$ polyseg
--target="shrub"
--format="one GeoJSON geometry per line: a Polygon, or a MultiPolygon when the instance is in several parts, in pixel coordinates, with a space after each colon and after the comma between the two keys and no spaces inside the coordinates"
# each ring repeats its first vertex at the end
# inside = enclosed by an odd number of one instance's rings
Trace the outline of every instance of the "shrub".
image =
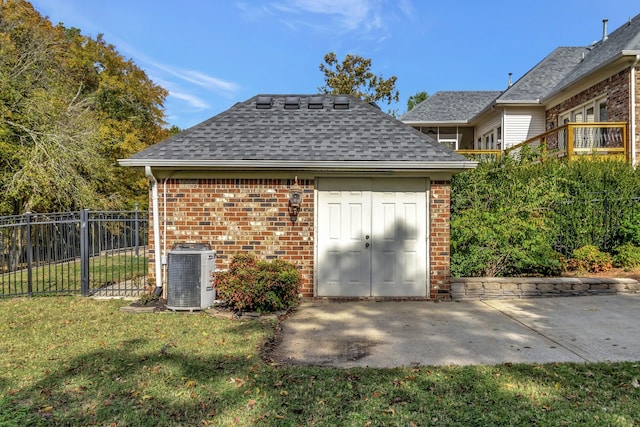
{"type": "Polygon", "coordinates": [[[237,311],[255,311],[263,313],[286,310],[296,306],[301,278],[298,270],[295,265],[281,260],[265,261],[257,261],[254,256],[246,254],[239,254],[233,258],[228,271],[217,273],[216,278],[216,291],[220,298],[226,300],[230,308],[237,311]]]}
{"type": "Polygon", "coordinates": [[[575,270],[591,272],[601,272],[606,271],[612,268],[612,263],[611,256],[607,253],[600,251],[595,245],[587,245],[573,250],[573,257],[569,262],[569,268],[575,270]]]}
{"type": "Polygon", "coordinates": [[[624,268],[626,270],[640,266],[640,247],[635,246],[631,243],[626,243],[616,249],[616,253],[613,258],[613,266],[620,268],[624,268]]]}
{"type": "MultiPolygon", "coordinates": [[[[549,160],[539,163],[530,162],[536,153],[520,152],[520,159],[506,157],[499,161],[480,163],[477,168],[455,175],[452,179],[451,206],[451,274],[458,277],[476,276],[556,275],[563,270],[563,263],[556,251],[568,259],[572,258],[573,251],[586,245],[595,245],[607,253],[627,242],[640,246],[640,168],[635,169],[626,162],[583,156],[575,161],[549,160]]],[[[596,266],[581,263],[581,259],[575,259],[567,266],[587,270],[610,268],[606,261],[596,266]]]]}
{"type": "Polygon", "coordinates": [[[553,249],[554,235],[553,223],[544,214],[555,199],[555,181],[541,177],[537,168],[526,162],[518,163],[508,158],[500,162],[482,163],[474,170],[456,175],[452,181],[451,230],[451,274],[456,277],[526,275],[549,275],[558,274],[561,268],[560,258],[553,249]]]}

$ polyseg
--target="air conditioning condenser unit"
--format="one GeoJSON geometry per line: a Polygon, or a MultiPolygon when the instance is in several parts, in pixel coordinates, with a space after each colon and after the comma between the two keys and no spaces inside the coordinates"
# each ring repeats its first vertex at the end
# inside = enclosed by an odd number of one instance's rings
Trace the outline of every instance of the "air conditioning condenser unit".
{"type": "Polygon", "coordinates": [[[216,261],[216,253],[209,245],[177,244],[168,254],[167,293],[167,308],[173,310],[186,310],[190,311],[204,309],[213,305],[215,299],[214,276],[216,261]]]}

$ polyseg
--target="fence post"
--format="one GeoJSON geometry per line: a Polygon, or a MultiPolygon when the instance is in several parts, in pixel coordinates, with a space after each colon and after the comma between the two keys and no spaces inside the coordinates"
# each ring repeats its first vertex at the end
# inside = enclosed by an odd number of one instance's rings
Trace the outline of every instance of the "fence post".
{"type": "Polygon", "coordinates": [[[26,216],[26,246],[27,264],[28,296],[32,298],[33,289],[32,285],[33,275],[33,257],[32,246],[31,225],[31,221],[32,213],[27,211],[26,216]]]}
{"type": "Polygon", "coordinates": [[[81,276],[81,292],[82,296],[89,296],[89,260],[90,256],[89,249],[89,226],[88,222],[89,216],[89,209],[84,209],[80,211],[80,254],[81,276]]]}
{"type": "Polygon", "coordinates": [[[136,258],[137,257],[139,256],[139,203],[135,202],[135,210],[134,231],[135,253],[136,258]]]}

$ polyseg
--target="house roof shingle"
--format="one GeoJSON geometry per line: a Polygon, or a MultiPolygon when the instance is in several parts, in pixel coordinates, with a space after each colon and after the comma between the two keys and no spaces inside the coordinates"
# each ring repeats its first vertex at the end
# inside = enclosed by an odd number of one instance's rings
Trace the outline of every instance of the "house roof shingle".
{"type": "Polygon", "coordinates": [[[452,122],[465,123],[473,119],[494,101],[498,104],[503,103],[540,103],[591,73],[620,57],[640,54],[640,13],[610,34],[607,38],[588,47],[561,47],[557,48],[506,90],[502,92],[480,91],[453,91],[437,92],[412,110],[399,118],[406,123],[433,123],[452,122]]]}
{"type": "Polygon", "coordinates": [[[428,167],[427,163],[454,164],[453,168],[467,168],[476,165],[447,147],[386,114],[377,107],[352,96],[314,95],[257,95],[243,102],[239,102],[226,111],[135,154],[128,159],[119,161],[124,166],[135,166],[209,165],[218,164],[269,164],[273,162],[293,166],[303,164],[349,162],[353,164],[365,163],[378,165],[382,168],[391,168],[390,164],[410,163],[428,167]],[[348,109],[334,109],[334,101],[342,97],[348,101],[348,109]],[[299,104],[285,105],[286,98],[292,101],[299,97],[299,104]],[[258,100],[262,101],[271,98],[271,105],[257,105],[258,100]],[[309,104],[312,99],[321,100],[321,107],[309,104]]]}
{"type": "Polygon", "coordinates": [[[546,57],[519,79],[510,87],[497,98],[497,102],[538,102],[552,91],[557,84],[569,74],[581,60],[588,49],[581,47],[559,47],[546,57]]]}
{"type": "Polygon", "coordinates": [[[633,55],[640,54],[640,13],[607,36],[606,40],[602,40],[587,48],[584,60],[580,61],[556,86],[551,94],[558,92],[595,70],[603,66],[622,55],[633,55]]]}
{"type": "Polygon", "coordinates": [[[407,123],[454,122],[466,123],[486,107],[502,93],[501,91],[441,91],[435,93],[419,104],[413,109],[400,117],[400,120],[407,123]]]}

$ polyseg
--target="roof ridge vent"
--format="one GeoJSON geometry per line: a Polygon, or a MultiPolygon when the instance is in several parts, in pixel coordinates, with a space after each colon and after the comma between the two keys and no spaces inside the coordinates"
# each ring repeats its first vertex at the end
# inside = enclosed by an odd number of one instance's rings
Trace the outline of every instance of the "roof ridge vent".
{"type": "Polygon", "coordinates": [[[285,99],[284,104],[284,108],[287,109],[299,109],[300,107],[300,97],[298,96],[286,96],[285,99]]]}
{"type": "Polygon", "coordinates": [[[349,100],[348,96],[336,96],[334,99],[333,105],[334,109],[342,110],[346,110],[349,109],[349,100]]]}
{"type": "Polygon", "coordinates": [[[308,109],[323,109],[324,99],[325,98],[321,95],[314,95],[316,96],[311,96],[308,101],[308,109]]]}
{"type": "Polygon", "coordinates": [[[270,96],[258,96],[256,100],[256,108],[259,109],[271,109],[272,105],[272,97],[270,96]]]}

